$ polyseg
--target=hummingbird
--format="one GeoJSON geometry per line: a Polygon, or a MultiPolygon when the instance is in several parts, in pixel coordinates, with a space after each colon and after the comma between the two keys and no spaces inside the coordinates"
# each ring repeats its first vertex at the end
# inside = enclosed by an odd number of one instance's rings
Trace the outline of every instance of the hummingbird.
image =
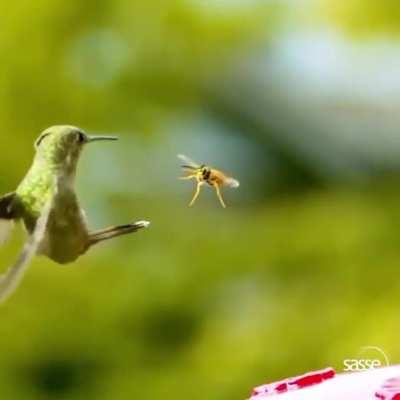
{"type": "Polygon", "coordinates": [[[59,264],[66,264],[74,261],[98,243],[135,232],[148,227],[150,223],[146,221],[139,221],[122,225],[113,226],[94,231],[89,230],[84,211],[80,206],[75,189],[75,182],[78,163],[82,150],[88,144],[103,141],[114,141],[119,138],[112,136],[89,135],[79,128],[66,125],[51,126],[41,133],[35,144],[36,153],[31,167],[15,191],[0,197],[0,241],[4,241],[6,235],[15,221],[22,221],[28,234],[28,240],[15,264],[8,269],[4,275],[0,275],[0,301],[8,297],[17,285],[30,260],[35,254],[44,255],[59,264]]]}

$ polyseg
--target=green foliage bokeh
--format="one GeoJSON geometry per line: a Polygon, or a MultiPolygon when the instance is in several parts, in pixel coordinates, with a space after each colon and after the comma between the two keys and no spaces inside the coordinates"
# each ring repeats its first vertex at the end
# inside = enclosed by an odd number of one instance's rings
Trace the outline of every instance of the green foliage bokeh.
{"type": "MultiPolygon", "coordinates": [[[[132,136],[147,149],[162,142],[167,121],[183,118],[194,110],[206,110],[211,83],[261,43],[267,45],[284,20],[284,10],[269,2],[248,2],[247,6],[227,8],[195,0],[101,1],[26,1],[2,2],[0,37],[0,150],[0,190],[5,193],[16,186],[31,162],[34,140],[42,129],[57,123],[69,123],[97,132],[120,132],[121,140],[107,159],[107,148],[92,148],[79,171],[78,189],[92,225],[147,218],[153,223],[148,231],[100,246],[70,266],[60,267],[45,259],[37,257],[18,291],[0,310],[0,397],[6,399],[177,399],[244,399],[257,384],[329,365],[341,370],[343,359],[355,356],[362,345],[379,344],[394,361],[400,357],[397,343],[399,284],[397,277],[399,223],[397,180],[390,181],[362,189],[327,185],[299,192],[278,192],[266,200],[263,188],[248,198],[227,194],[231,206],[222,211],[215,199],[205,194],[193,210],[186,207],[192,186],[184,186],[187,191],[174,193],[176,176],[166,176],[162,162],[150,152],[143,157],[153,159],[154,171],[162,176],[164,187],[172,186],[172,195],[156,185],[137,194],[133,189],[150,175],[133,155],[128,166],[119,160],[124,150],[135,152],[132,136]]],[[[362,24],[394,32],[395,2],[368,3],[370,19],[362,24]]],[[[357,30],[359,23],[352,22],[366,1],[335,2],[337,9],[330,21],[357,30]]],[[[25,237],[18,226],[14,237],[0,252],[1,270],[13,261],[25,237]]],[[[243,181],[240,189],[245,197],[250,185],[243,181]]],[[[252,165],[255,174],[262,166],[252,165]]]]}

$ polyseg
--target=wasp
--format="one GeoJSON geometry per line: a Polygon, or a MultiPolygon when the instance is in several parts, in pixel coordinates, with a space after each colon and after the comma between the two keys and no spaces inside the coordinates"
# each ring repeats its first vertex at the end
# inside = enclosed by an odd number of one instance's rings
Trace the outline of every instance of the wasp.
{"type": "Polygon", "coordinates": [[[227,208],[223,199],[221,191],[221,187],[226,186],[233,188],[239,187],[239,181],[227,175],[221,171],[204,164],[200,165],[195,162],[185,155],[179,154],[178,157],[183,163],[181,166],[186,174],[185,176],[178,178],[185,180],[196,179],[196,189],[193,197],[189,204],[190,207],[194,204],[200,193],[201,187],[206,183],[215,189],[218,198],[223,208],[227,208]]]}

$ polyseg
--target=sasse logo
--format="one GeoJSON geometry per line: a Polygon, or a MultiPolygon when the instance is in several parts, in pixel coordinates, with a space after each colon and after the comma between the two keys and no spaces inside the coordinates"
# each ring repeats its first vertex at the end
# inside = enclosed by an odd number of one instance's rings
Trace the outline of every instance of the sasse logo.
{"type": "Polygon", "coordinates": [[[344,370],[345,372],[356,371],[362,371],[381,367],[382,365],[381,361],[377,359],[352,359],[354,360],[346,359],[348,360],[344,360],[344,366],[345,366],[344,370]]]}
{"type": "Polygon", "coordinates": [[[346,372],[363,371],[382,367],[383,366],[389,366],[389,362],[388,358],[384,352],[380,348],[373,346],[362,347],[358,357],[353,359],[346,359],[343,361],[344,365],[344,371],[346,372]],[[366,357],[367,353],[369,357],[366,357]]]}

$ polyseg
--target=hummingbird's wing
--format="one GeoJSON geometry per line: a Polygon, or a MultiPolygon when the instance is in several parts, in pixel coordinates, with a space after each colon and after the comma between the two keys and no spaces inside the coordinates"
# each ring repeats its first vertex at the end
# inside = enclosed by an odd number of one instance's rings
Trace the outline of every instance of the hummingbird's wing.
{"type": "Polygon", "coordinates": [[[14,205],[16,196],[15,192],[13,192],[0,197],[0,245],[4,244],[8,237],[10,232],[13,227],[13,220],[17,217],[14,205]]]}
{"type": "Polygon", "coordinates": [[[16,218],[15,201],[17,196],[15,192],[12,192],[0,197],[0,219],[4,219],[8,220],[16,218]]]}
{"type": "Polygon", "coordinates": [[[16,289],[32,259],[36,253],[45,235],[47,225],[52,206],[51,200],[44,208],[42,214],[38,220],[34,231],[25,244],[16,262],[7,270],[5,274],[0,275],[0,303],[4,302],[14,291],[16,289]]]}
{"type": "Polygon", "coordinates": [[[4,244],[6,242],[13,227],[13,222],[8,220],[0,220],[0,246],[4,244]]]}
{"type": "Polygon", "coordinates": [[[182,168],[191,169],[198,169],[200,166],[195,162],[188,157],[182,154],[178,154],[177,157],[185,164],[181,165],[182,168]]]}

